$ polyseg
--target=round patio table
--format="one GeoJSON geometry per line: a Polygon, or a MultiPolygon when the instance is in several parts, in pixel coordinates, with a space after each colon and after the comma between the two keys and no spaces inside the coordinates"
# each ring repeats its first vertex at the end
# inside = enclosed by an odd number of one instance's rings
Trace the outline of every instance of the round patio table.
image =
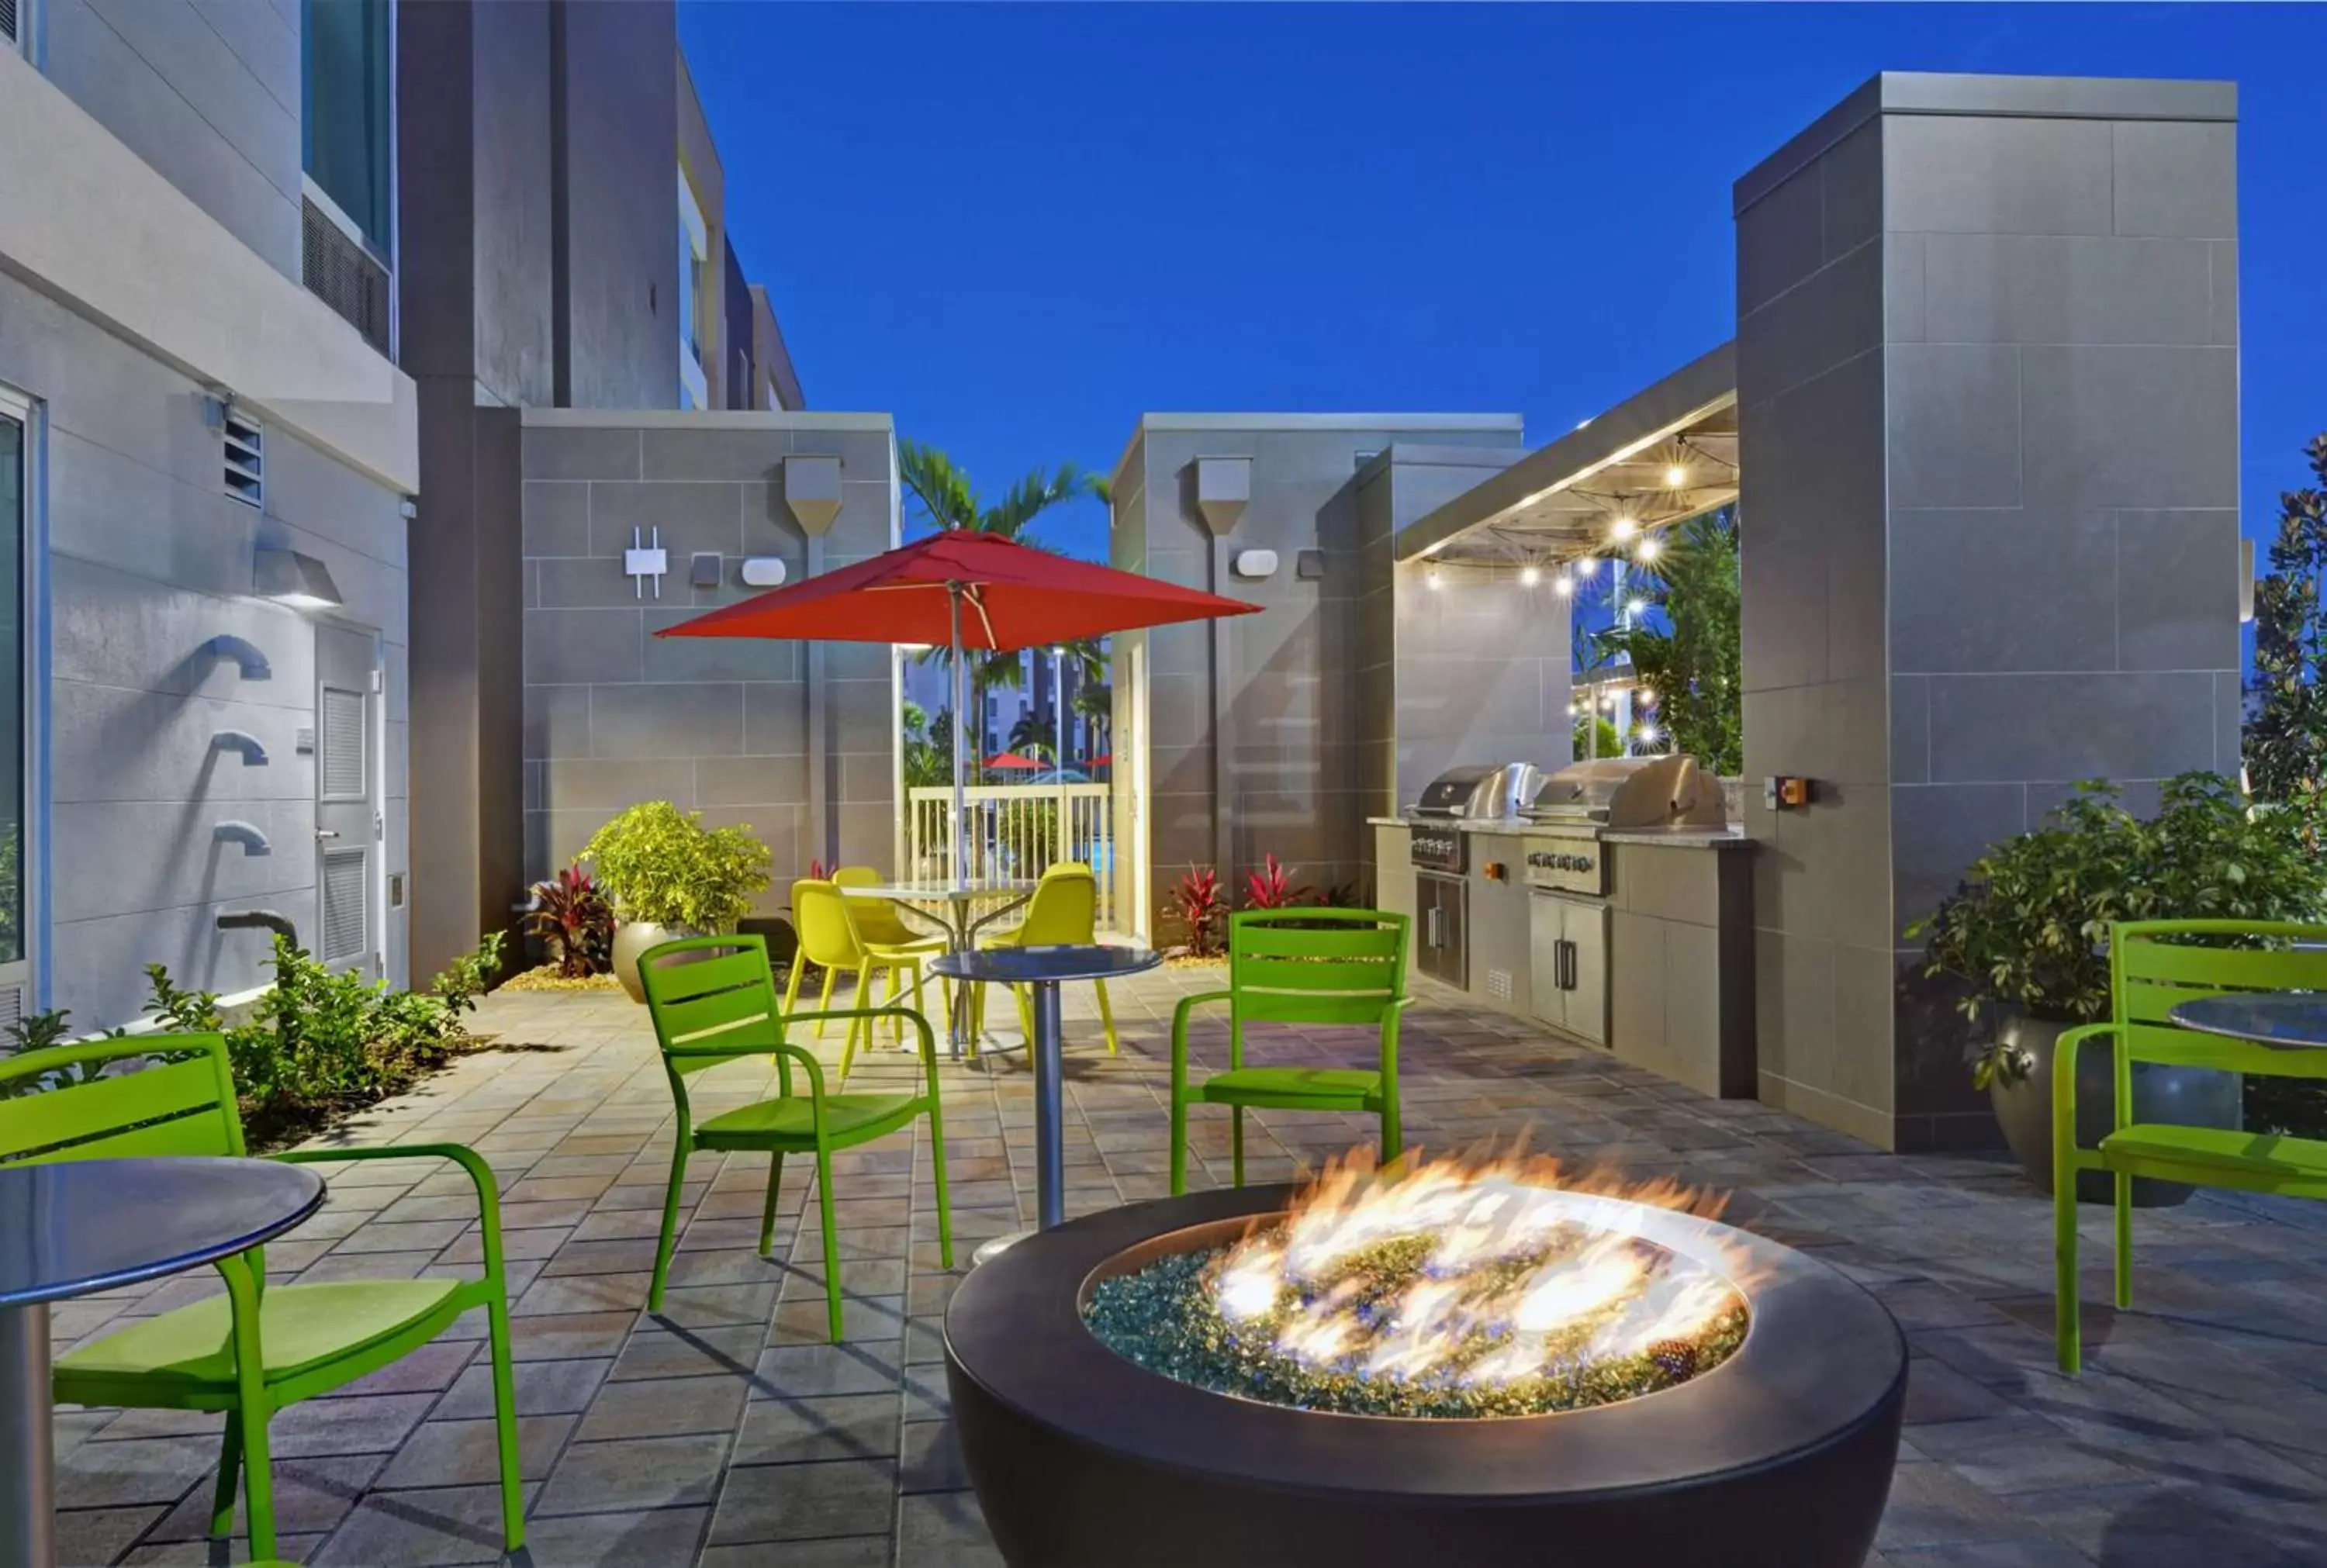
{"type": "Polygon", "coordinates": [[[254,1159],[173,1157],[0,1166],[0,1568],[54,1568],[54,1492],[49,1302],[157,1278],[248,1250],[305,1221],[322,1205],[324,1181],[306,1167],[254,1159]]]}
{"type": "MultiPolygon", "coordinates": [[[[1035,1127],[1039,1228],[1048,1229],[1063,1223],[1062,1052],[1060,985],[1070,981],[1114,979],[1154,969],[1164,961],[1157,952],[1142,947],[1101,945],[1060,945],[958,950],[932,960],[931,969],[961,984],[958,989],[966,998],[970,982],[1029,985],[1033,994],[1033,1038],[1030,1043],[1035,1080],[1035,1127]]],[[[977,1249],[977,1260],[982,1262],[1032,1231],[1022,1231],[991,1240],[977,1249]]]]}
{"type": "MultiPolygon", "coordinates": [[[[1023,879],[971,880],[926,879],[876,885],[846,885],[839,889],[844,897],[883,900],[898,905],[902,912],[933,925],[947,940],[949,954],[973,950],[978,932],[992,921],[1027,902],[1039,883],[1023,879]]],[[[951,1057],[961,1059],[967,1044],[970,1015],[966,988],[958,988],[948,1030],[951,1057]]]]}
{"type": "Polygon", "coordinates": [[[2241,1039],[2270,1048],[2291,1050],[2327,1049],[2327,994],[2304,992],[2264,992],[2219,995],[2182,1003],[2171,1011],[2173,1022],[2194,1031],[2241,1039]]]}

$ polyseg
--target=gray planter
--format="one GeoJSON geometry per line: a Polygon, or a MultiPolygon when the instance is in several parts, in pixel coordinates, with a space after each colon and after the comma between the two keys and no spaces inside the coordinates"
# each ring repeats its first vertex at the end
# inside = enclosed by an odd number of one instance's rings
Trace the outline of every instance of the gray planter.
{"type": "MultiPolygon", "coordinates": [[[[2074,1025],[2008,1014],[1999,1030],[1998,1040],[2024,1055],[2032,1070],[2008,1085],[1999,1072],[1990,1085],[1991,1101],[2009,1146],[2029,1181],[2049,1196],[2053,1189],[2052,1105],[2053,1066],[2058,1038],[2074,1025]]],[[[2241,1080],[2238,1074],[2136,1061],[2132,1071],[2134,1121],[2233,1129],[2241,1126],[2241,1080]]],[[[2114,1126],[2113,1056],[2103,1041],[2080,1046],[2077,1064],[2077,1134],[2079,1146],[2092,1148],[2114,1126]]],[[[2194,1189],[2183,1184],[2137,1177],[2133,1183],[2132,1202],[2137,1207],[2169,1207],[2183,1202],[2194,1189]]],[[[2089,1204],[2113,1201],[2113,1178],[2100,1171],[2083,1171],[2079,1176],[2078,1200],[2089,1204]]]]}
{"type": "Polygon", "coordinates": [[[627,920],[618,923],[612,951],[612,968],[621,985],[633,1002],[643,1004],[645,998],[639,975],[639,960],[642,954],[663,943],[699,933],[691,929],[627,920]]]}

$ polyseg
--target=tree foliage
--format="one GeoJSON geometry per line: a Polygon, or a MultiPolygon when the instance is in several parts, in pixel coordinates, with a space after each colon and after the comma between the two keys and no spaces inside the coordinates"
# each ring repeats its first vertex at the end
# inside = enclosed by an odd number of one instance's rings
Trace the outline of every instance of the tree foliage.
{"type": "Polygon", "coordinates": [[[2270,548],[2268,574],[2256,585],[2253,689],[2259,706],[2245,734],[2244,753],[2250,786],[2260,799],[2293,803],[2315,800],[2322,789],[2322,754],[2327,752],[2327,613],[2322,613],[2322,575],[2327,569],[2327,435],[2321,435],[2305,449],[2317,485],[2283,493],[2279,535],[2270,548]]]}
{"type": "Polygon", "coordinates": [[[1656,714],[1676,751],[1692,754],[1718,774],[1734,776],[1742,770],[1742,677],[1739,530],[1734,511],[1726,509],[1689,520],[1673,532],[1654,565],[1641,568],[1641,597],[1662,616],[1662,625],[1648,616],[1603,635],[1606,645],[1628,657],[1639,681],[1656,694],[1656,714]]]}

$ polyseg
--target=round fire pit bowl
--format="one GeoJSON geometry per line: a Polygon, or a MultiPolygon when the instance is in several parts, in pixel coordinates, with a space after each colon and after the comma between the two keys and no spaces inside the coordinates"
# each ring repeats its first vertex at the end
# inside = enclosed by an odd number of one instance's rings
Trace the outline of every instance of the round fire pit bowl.
{"type": "Polygon", "coordinates": [[[1738,1283],[1751,1315],[1744,1340],[1726,1360],[1682,1384],[1612,1404],[1537,1415],[1480,1419],[1407,1418],[1322,1413],[1218,1394],[1145,1370],[1097,1339],[1080,1314],[1094,1285],[1167,1255],[1232,1242],[1252,1219],[1285,1213],[1294,1190],[1275,1186],[1203,1193],[1113,1209],[1029,1237],[975,1270],[952,1296],[945,1324],[948,1379],[958,1439],[993,1537],[1013,1568],[1505,1563],[1579,1568],[1696,1568],[1701,1565],[1858,1568],[1872,1546],[1896,1460],[1906,1379],[1905,1343],[1887,1310],[1855,1283],[1800,1253],[1728,1227],[1640,1204],[1634,1228],[1644,1240],[1719,1266],[1738,1283]]]}

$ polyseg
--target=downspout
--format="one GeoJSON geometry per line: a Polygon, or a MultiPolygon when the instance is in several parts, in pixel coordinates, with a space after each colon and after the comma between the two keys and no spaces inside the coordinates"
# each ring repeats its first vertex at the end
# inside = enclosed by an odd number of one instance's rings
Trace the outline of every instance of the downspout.
{"type": "MultiPolygon", "coordinates": [[[[1234,742],[1231,625],[1227,618],[1213,618],[1208,622],[1212,692],[1214,864],[1224,887],[1234,882],[1234,802],[1230,758],[1234,742]]],[[[1207,588],[1217,596],[1223,593],[1228,574],[1229,538],[1249,504],[1251,457],[1198,458],[1194,463],[1195,509],[1210,535],[1207,588]]]]}
{"type": "MultiPolygon", "coordinates": [[[[830,863],[838,854],[831,800],[828,694],[827,685],[827,653],[823,641],[805,642],[805,710],[807,778],[805,838],[813,858],[830,863]]],[[[803,534],[805,577],[813,578],[824,570],[826,537],[842,508],[842,462],[837,455],[801,453],[786,457],[781,462],[784,504],[803,534]]]]}

